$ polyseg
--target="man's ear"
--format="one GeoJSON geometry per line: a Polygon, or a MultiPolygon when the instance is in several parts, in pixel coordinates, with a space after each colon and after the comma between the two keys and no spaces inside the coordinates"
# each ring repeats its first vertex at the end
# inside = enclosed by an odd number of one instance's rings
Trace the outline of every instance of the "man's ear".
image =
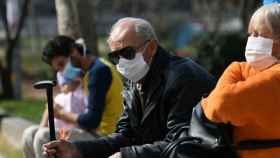
{"type": "Polygon", "coordinates": [[[156,40],[152,40],[150,45],[151,49],[151,51],[154,53],[151,55],[155,55],[153,54],[155,53],[158,46],[157,41],[156,40]]]}
{"type": "Polygon", "coordinates": [[[158,46],[156,41],[155,40],[151,40],[147,48],[149,50],[147,50],[149,53],[149,58],[152,58],[154,55],[158,46]]]}
{"type": "Polygon", "coordinates": [[[74,55],[75,51],[75,48],[70,48],[69,56],[74,55]]]}
{"type": "Polygon", "coordinates": [[[69,56],[72,56],[70,55],[75,56],[83,56],[83,53],[82,52],[78,52],[80,51],[76,48],[71,48],[70,51],[69,56]]]}
{"type": "Polygon", "coordinates": [[[149,52],[144,56],[146,56],[146,60],[144,60],[148,63],[150,63],[152,58],[156,52],[157,48],[157,42],[155,40],[151,40],[148,44],[147,48],[145,49],[147,49],[146,52],[149,52]]]}

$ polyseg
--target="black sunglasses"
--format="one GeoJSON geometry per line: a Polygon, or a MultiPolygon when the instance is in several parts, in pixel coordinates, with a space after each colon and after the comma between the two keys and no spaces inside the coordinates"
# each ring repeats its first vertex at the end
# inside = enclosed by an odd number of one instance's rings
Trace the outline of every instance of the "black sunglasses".
{"type": "Polygon", "coordinates": [[[112,63],[116,65],[117,64],[118,64],[120,57],[122,57],[126,59],[130,60],[134,59],[136,53],[136,49],[132,47],[124,47],[126,48],[122,48],[122,49],[111,52],[108,54],[108,58],[112,63]]]}

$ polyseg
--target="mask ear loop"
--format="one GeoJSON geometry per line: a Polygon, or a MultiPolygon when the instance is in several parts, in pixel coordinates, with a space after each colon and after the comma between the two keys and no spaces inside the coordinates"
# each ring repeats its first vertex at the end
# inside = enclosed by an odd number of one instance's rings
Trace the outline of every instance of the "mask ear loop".
{"type": "Polygon", "coordinates": [[[82,38],[80,38],[76,40],[75,43],[81,45],[83,49],[83,55],[85,58],[86,54],[86,48],[87,50],[84,39],[82,38]]]}

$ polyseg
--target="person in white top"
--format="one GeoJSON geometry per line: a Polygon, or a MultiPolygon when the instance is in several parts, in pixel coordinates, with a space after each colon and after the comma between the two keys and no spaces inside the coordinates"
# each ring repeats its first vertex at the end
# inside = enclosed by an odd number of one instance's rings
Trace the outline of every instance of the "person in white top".
{"type": "MultiPolygon", "coordinates": [[[[60,88],[61,93],[55,96],[54,101],[54,108],[63,108],[63,111],[77,113],[81,113],[85,112],[86,108],[86,97],[83,92],[82,79],[82,74],[81,70],[74,70],[67,74],[60,72],[57,73],[57,81],[60,88]]],[[[35,125],[28,128],[24,131],[23,136],[23,153],[25,158],[43,158],[42,151],[42,145],[49,141],[48,116],[47,108],[46,108],[42,117],[40,125],[35,125]]],[[[66,131],[67,135],[67,139],[72,140],[88,140],[96,138],[96,137],[86,131],[79,128],[74,124],[68,123],[67,120],[62,120],[59,118],[55,118],[56,136],[61,139],[66,139],[60,137],[61,131],[66,131]]]]}
{"type": "MultiPolygon", "coordinates": [[[[57,108],[64,108],[62,109],[66,112],[70,112],[77,113],[77,114],[85,112],[85,97],[83,93],[83,89],[81,83],[80,85],[80,81],[72,81],[74,82],[67,83],[63,83],[61,87],[63,87],[61,89],[62,93],[59,93],[54,99],[54,103],[57,104],[61,105],[62,106],[57,108]]],[[[57,128],[61,128],[70,129],[75,127],[75,125],[67,122],[63,120],[56,118],[55,119],[55,127],[57,128]]]]}

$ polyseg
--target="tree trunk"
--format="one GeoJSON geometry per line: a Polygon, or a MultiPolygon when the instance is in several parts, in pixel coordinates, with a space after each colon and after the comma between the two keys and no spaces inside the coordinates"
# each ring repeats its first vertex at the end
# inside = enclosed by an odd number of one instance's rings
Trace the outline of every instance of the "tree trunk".
{"type": "Polygon", "coordinates": [[[94,2],[96,1],[88,0],[56,0],[55,2],[57,14],[58,24],[58,30],[59,34],[69,36],[75,39],[80,38],[80,37],[84,38],[86,44],[88,48],[92,51],[94,55],[98,55],[97,36],[96,31],[96,27],[94,13],[95,7],[94,2]]]}
{"type": "Polygon", "coordinates": [[[58,28],[58,32],[60,35],[64,35],[69,36],[75,39],[80,38],[81,36],[80,28],[79,24],[77,8],[74,0],[55,0],[56,12],[57,12],[58,28]]]}
{"type": "Polygon", "coordinates": [[[14,51],[17,45],[18,45],[18,41],[20,37],[28,11],[28,7],[30,3],[30,0],[25,0],[21,9],[21,12],[19,20],[15,33],[12,32],[12,29],[9,28],[6,11],[5,2],[2,1],[1,6],[1,15],[6,33],[6,39],[7,45],[5,57],[6,62],[6,66],[2,68],[2,73],[3,93],[2,97],[5,98],[12,99],[16,96],[14,94],[13,75],[13,68],[12,70],[13,65],[13,61],[14,51]]]}
{"type": "Polygon", "coordinates": [[[98,54],[97,35],[96,31],[95,14],[95,8],[94,1],[92,0],[78,0],[77,2],[77,6],[79,18],[80,27],[82,36],[83,37],[88,48],[90,49],[93,54],[97,56],[98,54]]]}

